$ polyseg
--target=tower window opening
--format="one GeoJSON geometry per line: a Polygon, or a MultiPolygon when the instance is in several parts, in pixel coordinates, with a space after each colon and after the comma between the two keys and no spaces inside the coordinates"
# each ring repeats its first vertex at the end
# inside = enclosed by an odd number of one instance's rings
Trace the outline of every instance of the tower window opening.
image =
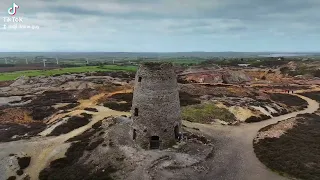
{"type": "Polygon", "coordinates": [[[134,129],[133,132],[133,140],[137,139],[136,138],[136,129],[134,129]]]}
{"type": "Polygon", "coordinates": [[[179,138],[179,128],[177,124],[174,128],[175,139],[178,140],[179,138]]]}
{"type": "Polygon", "coordinates": [[[150,141],[150,149],[159,149],[160,147],[160,141],[159,136],[151,136],[150,141]]]}
{"type": "Polygon", "coordinates": [[[135,108],[134,111],[134,116],[138,116],[138,108],[135,108]]]}
{"type": "Polygon", "coordinates": [[[141,82],[142,78],[143,77],[138,77],[138,82],[141,82]]]}

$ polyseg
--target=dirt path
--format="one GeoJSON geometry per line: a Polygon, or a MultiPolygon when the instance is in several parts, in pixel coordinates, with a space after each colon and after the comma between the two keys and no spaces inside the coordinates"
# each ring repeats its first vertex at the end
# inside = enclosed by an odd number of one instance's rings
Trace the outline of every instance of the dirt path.
{"type": "Polygon", "coordinates": [[[273,124],[279,121],[294,117],[298,114],[311,113],[315,112],[319,107],[319,103],[306,97],[299,95],[295,95],[307,101],[309,105],[305,110],[291,113],[277,117],[272,118],[272,119],[256,123],[248,124],[243,124],[239,126],[231,127],[233,126],[206,125],[187,122],[182,122],[188,127],[195,127],[200,129],[200,131],[217,139],[217,149],[215,157],[212,163],[214,167],[212,171],[205,175],[204,179],[211,178],[217,180],[257,180],[255,179],[264,180],[285,180],[286,178],[279,175],[266,168],[257,158],[254,152],[252,143],[258,131],[262,128],[268,125],[273,124]]]}

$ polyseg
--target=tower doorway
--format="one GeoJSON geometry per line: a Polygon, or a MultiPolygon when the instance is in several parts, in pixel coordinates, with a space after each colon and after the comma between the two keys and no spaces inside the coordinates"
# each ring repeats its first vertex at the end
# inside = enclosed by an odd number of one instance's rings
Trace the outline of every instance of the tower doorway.
{"type": "Polygon", "coordinates": [[[159,136],[152,136],[150,139],[150,149],[159,149],[160,147],[160,141],[159,136]]]}
{"type": "Polygon", "coordinates": [[[178,140],[179,138],[179,127],[177,124],[174,128],[175,139],[178,140]]]}
{"type": "Polygon", "coordinates": [[[136,138],[136,129],[134,129],[133,132],[133,140],[137,139],[136,138]]]}

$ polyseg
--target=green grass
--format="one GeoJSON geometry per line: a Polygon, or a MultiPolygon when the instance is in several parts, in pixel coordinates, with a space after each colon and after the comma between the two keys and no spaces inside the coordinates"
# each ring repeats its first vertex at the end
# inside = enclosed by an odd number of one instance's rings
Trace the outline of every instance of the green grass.
{"type": "Polygon", "coordinates": [[[110,65],[107,65],[103,66],[88,66],[78,67],[66,68],[47,70],[36,70],[20,71],[4,73],[0,73],[0,81],[4,81],[13,80],[21,76],[26,76],[30,77],[39,76],[49,76],[62,74],[71,73],[80,73],[89,72],[108,71],[122,71],[135,72],[137,68],[136,66],[124,66],[110,65]]]}
{"type": "Polygon", "coordinates": [[[232,122],[236,120],[235,116],[230,112],[226,109],[217,107],[216,105],[212,104],[199,104],[201,105],[196,105],[188,106],[182,109],[182,117],[183,119],[191,122],[202,123],[208,123],[213,122],[214,119],[219,119],[226,122],[232,122]]]}

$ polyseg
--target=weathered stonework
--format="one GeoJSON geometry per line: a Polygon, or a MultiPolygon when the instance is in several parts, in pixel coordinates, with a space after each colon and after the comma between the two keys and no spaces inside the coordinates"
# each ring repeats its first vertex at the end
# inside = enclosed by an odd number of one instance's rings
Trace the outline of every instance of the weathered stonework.
{"type": "Polygon", "coordinates": [[[135,81],[134,91],[133,95],[132,112],[133,125],[132,126],[132,137],[138,145],[145,149],[149,149],[157,145],[157,136],[159,139],[159,148],[162,149],[172,146],[176,141],[181,128],[181,116],[177,78],[171,63],[145,63],[141,64],[136,74],[135,81]],[[151,144],[151,136],[153,140],[151,144]]]}

